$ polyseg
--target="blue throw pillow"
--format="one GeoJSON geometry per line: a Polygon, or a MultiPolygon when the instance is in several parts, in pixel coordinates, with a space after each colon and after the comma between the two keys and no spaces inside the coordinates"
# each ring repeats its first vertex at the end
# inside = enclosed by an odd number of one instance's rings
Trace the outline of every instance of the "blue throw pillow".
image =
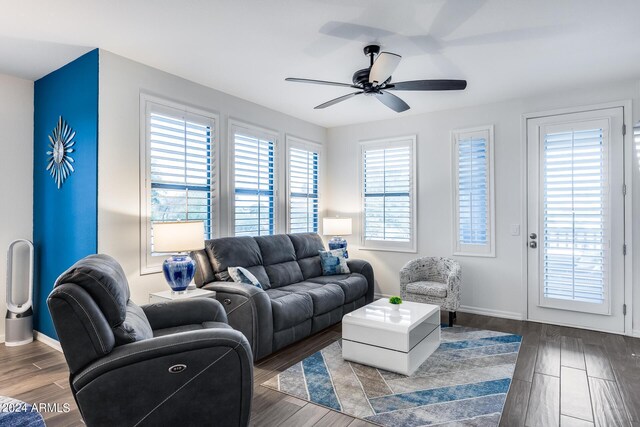
{"type": "Polygon", "coordinates": [[[319,251],[322,267],[323,275],[327,275],[348,274],[350,273],[345,256],[346,254],[346,248],[340,248],[328,251],[319,251]]]}
{"type": "Polygon", "coordinates": [[[243,267],[229,267],[228,270],[229,275],[233,280],[233,281],[238,283],[242,283],[255,286],[263,290],[262,286],[256,277],[249,271],[243,267]]]}

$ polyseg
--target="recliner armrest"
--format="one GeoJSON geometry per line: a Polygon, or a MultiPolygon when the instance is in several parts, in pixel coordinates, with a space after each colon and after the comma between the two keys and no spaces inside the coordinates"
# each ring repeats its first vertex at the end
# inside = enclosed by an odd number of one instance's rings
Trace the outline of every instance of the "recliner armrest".
{"type": "Polygon", "coordinates": [[[367,280],[368,284],[368,288],[366,296],[366,303],[373,302],[375,285],[373,268],[369,262],[364,260],[358,259],[347,259],[347,264],[351,273],[358,273],[364,276],[367,280]]]}
{"type": "Polygon", "coordinates": [[[205,329],[173,334],[132,343],[117,347],[108,355],[95,361],[70,379],[77,402],[83,410],[83,416],[88,426],[115,425],[175,425],[184,420],[184,415],[175,410],[177,404],[188,410],[190,425],[248,426],[253,386],[253,368],[251,351],[247,340],[239,331],[224,329],[205,329]]]}
{"type": "Polygon", "coordinates": [[[104,373],[123,367],[173,354],[213,347],[227,347],[246,354],[251,361],[251,352],[246,339],[241,333],[232,329],[206,329],[177,333],[139,341],[114,348],[112,352],[90,364],[73,377],[72,382],[74,389],[78,391],[104,373]]]}
{"type": "Polygon", "coordinates": [[[183,299],[145,305],[141,307],[146,315],[152,329],[154,330],[193,324],[200,324],[205,322],[212,321],[227,323],[227,315],[221,303],[212,298],[203,297],[201,298],[183,299]]]}
{"type": "Polygon", "coordinates": [[[204,285],[203,289],[211,290],[216,292],[216,299],[221,302],[227,314],[229,325],[235,329],[241,331],[249,341],[255,361],[271,353],[273,344],[273,318],[270,298],[263,289],[250,285],[231,282],[212,282],[204,285]]]}

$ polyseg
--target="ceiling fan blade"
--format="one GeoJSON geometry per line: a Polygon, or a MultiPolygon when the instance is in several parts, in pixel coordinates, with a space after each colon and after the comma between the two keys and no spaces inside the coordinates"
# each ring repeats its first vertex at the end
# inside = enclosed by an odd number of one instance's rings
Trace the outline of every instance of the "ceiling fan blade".
{"type": "Polygon", "coordinates": [[[360,91],[356,92],[345,95],[331,100],[315,107],[315,109],[323,109],[327,107],[331,106],[351,98],[352,97],[363,93],[365,92],[360,91]]]}
{"type": "Polygon", "coordinates": [[[376,94],[378,100],[391,109],[399,113],[410,109],[410,106],[400,98],[390,93],[384,92],[380,92],[376,94]]]}
{"type": "Polygon", "coordinates": [[[456,90],[463,90],[466,88],[467,84],[466,80],[417,80],[413,81],[409,81],[393,83],[384,89],[387,90],[421,91],[433,91],[456,90]]]}
{"type": "Polygon", "coordinates": [[[402,57],[396,54],[387,52],[381,52],[377,57],[370,71],[369,82],[375,84],[381,84],[387,80],[395,70],[399,63],[402,57]]]}
{"type": "Polygon", "coordinates": [[[301,78],[286,78],[285,81],[293,82],[306,83],[325,85],[337,86],[344,87],[359,88],[359,87],[351,84],[335,82],[318,80],[301,78]]]}

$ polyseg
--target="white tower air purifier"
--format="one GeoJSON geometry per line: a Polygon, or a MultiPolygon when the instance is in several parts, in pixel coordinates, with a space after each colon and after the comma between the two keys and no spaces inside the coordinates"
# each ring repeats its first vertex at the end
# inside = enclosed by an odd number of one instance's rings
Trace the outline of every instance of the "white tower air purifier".
{"type": "Polygon", "coordinates": [[[33,341],[33,322],[32,299],[33,290],[34,246],[29,240],[20,239],[14,241],[9,245],[7,257],[6,306],[7,304],[7,312],[5,320],[5,346],[15,346],[27,344],[33,341]],[[28,250],[28,271],[24,274],[16,268],[14,268],[14,264],[17,257],[14,256],[18,249],[25,252],[28,250]],[[14,278],[20,278],[14,283],[14,278]]]}

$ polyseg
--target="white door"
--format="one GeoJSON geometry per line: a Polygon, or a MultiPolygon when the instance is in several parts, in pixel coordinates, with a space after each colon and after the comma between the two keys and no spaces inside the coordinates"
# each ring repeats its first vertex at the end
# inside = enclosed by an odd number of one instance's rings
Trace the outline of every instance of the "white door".
{"type": "Polygon", "coordinates": [[[614,332],[624,332],[624,254],[624,203],[623,186],[624,182],[623,107],[527,119],[528,190],[528,316],[530,320],[614,332]]]}

